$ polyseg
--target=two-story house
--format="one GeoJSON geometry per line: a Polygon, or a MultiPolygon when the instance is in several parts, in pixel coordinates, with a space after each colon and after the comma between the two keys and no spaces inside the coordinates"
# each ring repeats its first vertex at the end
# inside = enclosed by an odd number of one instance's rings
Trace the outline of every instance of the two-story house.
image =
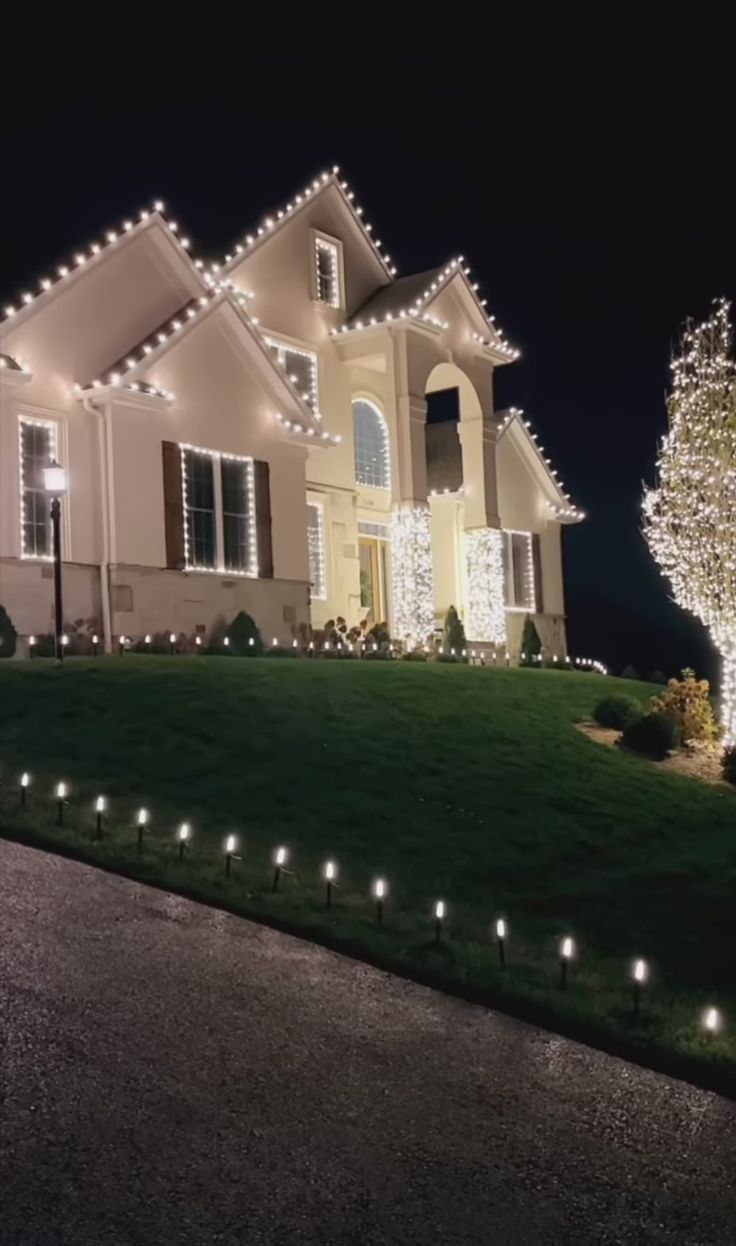
{"type": "Polygon", "coordinates": [[[493,413],[493,372],[517,357],[488,312],[462,256],[426,273],[400,277],[338,170],[323,174],[244,238],[221,263],[195,260],[182,229],[160,203],[95,240],[31,285],[4,312],[0,350],[0,597],[21,635],[52,630],[51,530],[41,468],[52,458],[66,467],[70,486],[63,502],[64,618],[94,620],[109,649],[116,638],[167,629],[192,634],[247,609],[267,637],[287,643],[305,625],[322,626],[329,617],[387,622],[393,638],[408,646],[424,643],[453,603],[463,618],[469,643],[518,651],[523,617],[533,615],[547,652],[565,653],[561,527],[581,518],[519,412],[493,413]],[[427,423],[428,401],[452,390],[455,419],[427,423]]]}

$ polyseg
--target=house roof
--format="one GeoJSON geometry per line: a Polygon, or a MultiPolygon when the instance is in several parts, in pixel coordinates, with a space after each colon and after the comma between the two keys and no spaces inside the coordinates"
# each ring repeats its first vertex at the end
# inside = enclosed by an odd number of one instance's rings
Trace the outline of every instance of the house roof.
{"type": "Polygon", "coordinates": [[[437,280],[442,271],[441,266],[427,271],[398,278],[378,288],[350,318],[349,325],[354,328],[357,321],[366,322],[373,317],[377,320],[384,320],[389,313],[393,318],[422,301],[423,292],[433,281],[437,280]]]}
{"type": "Polygon", "coordinates": [[[561,523],[569,524],[579,522],[585,518],[585,513],[573,504],[549,458],[544,455],[544,446],[539,446],[537,434],[532,432],[530,421],[523,418],[524,412],[516,407],[496,413],[501,419],[498,425],[498,436],[499,440],[510,432],[517,434],[531,459],[544,474],[557,500],[549,503],[555,518],[561,523]]]}

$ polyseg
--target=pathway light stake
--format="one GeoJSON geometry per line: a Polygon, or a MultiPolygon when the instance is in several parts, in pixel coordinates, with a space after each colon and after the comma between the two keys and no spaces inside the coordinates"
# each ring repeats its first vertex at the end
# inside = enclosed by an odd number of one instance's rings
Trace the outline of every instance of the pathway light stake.
{"type": "Polygon", "coordinates": [[[63,649],[67,648],[69,644],[69,636],[65,633],[61,635],[61,645],[63,649]]]}
{"type": "Polygon", "coordinates": [[[27,807],[27,791],[31,782],[31,775],[27,772],[23,772],[20,777],[21,808],[25,810],[27,807]]]}
{"type": "Polygon", "coordinates": [[[499,954],[499,963],[502,970],[506,970],[506,943],[508,935],[508,924],[504,918],[501,917],[496,920],[495,927],[495,931],[499,954]]]}
{"type": "Polygon", "coordinates": [[[717,1033],[722,1024],[722,1019],[718,1009],[714,1007],[708,1007],[703,1014],[702,1023],[707,1034],[711,1035],[717,1033]]]}
{"type": "Polygon", "coordinates": [[[186,846],[191,837],[191,828],[189,824],[185,822],[179,826],[177,832],[178,850],[178,854],[180,861],[184,858],[186,846]]]}
{"type": "Polygon", "coordinates": [[[229,636],[225,636],[223,640],[223,646],[227,649],[230,645],[230,640],[229,636]]]}
{"type": "Polygon", "coordinates": [[[225,875],[230,878],[232,860],[235,859],[239,860],[240,858],[235,856],[237,846],[237,838],[233,833],[227,836],[225,843],[225,875]]]}
{"type": "Polygon", "coordinates": [[[324,873],[326,888],[326,908],[331,910],[333,897],[333,888],[338,885],[336,881],[337,875],[337,866],[335,862],[331,860],[326,862],[324,869],[324,873]]]}
{"type": "Polygon", "coordinates": [[[443,924],[446,918],[447,912],[447,907],[444,900],[437,900],[434,905],[435,935],[434,941],[435,945],[439,945],[441,941],[443,924]]]}
{"type": "Polygon", "coordinates": [[[385,880],[381,878],[377,878],[374,882],[373,887],[373,892],[376,902],[376,922],[379,927],[383,926],[384,901],[388,892],[388,888],[385,880]]]}
{"type": "Polygon", "coordinates": [[[197,635],[195,638],[195,642],[196,650],[199,654],[203,652],[202,644],[203,644],[201,635],[197,635]]]}
{"type": "Polygon", "coordinates": [[[96,838],[101,840],[103,831],[103,817],[106,807],[106,798],[101,795],[96,798],[95,804],[96,824],[96,838]]]}
{"type": "Polygon", "coordinates": [[[92,642],[93,656],[96,657],[98,656],[99,639],[97,634],[95,632],[92,636],[92,642]]]}
{"type": "Polygon", "coordinates": [[[169,636],[170,655],[174,655],[176,651],[176,637],[175,633],[171,632],[169,636]]]}
{"type": "Polygon", "coordinates": [[[29,650],[29,657],[32,659],[34,656],[34,652],[37,641],[35,635],[30,635],[28,640],[29,650]]]}
{"type": "Polygon", "coordinates": [[[275,893],[278,891],[281,874],[290,872],[285,869],[288,858],[288,849],[283,846],[277,848],[274,854],[274,871],[272,885],[272,892],[275,893]]]}
{"type": "Polygon", "coordinates": [[[151,635],[147,633],[144,637],[144,643],[146,646],[147,650],[150,649],[151,641],[151,635]]]}
{"type": "Polygon", "coordinates": [[[560,943],[560,989],[565,990],[567,986],[568,970],[569,964],[575,955],[576,951],[574,939],[570,936],[564,936],[560,943]]]}
{"type": "Polygon", "coordinates": [[[57,826],[63,826],[63,812],[64,804],[68,802],[66,800],[68,793],[68,788],[66,783],[62,781],[57,784],[55,792],[57,803],[57,826]]]}
{"type": "Polygon", "coordinates": [[[143,850],[143,838],[149,819],[149,812],[145,807],[141,807],[138,811],[136,818],[137,834],[137,850],[140,855],[143,850]]]}
{"type": "Polygon", "coordinates": [[[643,985],[647,982],[649,973],[647,964],[645,960],[638,958],[632,963],[633,1004],[634,1016],[638,1019],[640,1015],[641,999],[641,990],[643,985]]]}

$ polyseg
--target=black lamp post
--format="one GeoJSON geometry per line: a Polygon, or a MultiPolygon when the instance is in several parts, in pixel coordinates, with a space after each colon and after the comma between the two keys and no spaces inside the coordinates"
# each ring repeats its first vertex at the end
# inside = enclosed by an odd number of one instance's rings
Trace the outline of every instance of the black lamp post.
{"type": "Polygon", "coordinates": [[[58,663],[63,663],[63,646],[62,642],[63,620],[61,547],[61,499],[67,490],[66,471],[54,459],[44,470],[44,488],[51,501],[50,510],[52,525],[54,571],[55,656],[58,663]]]}

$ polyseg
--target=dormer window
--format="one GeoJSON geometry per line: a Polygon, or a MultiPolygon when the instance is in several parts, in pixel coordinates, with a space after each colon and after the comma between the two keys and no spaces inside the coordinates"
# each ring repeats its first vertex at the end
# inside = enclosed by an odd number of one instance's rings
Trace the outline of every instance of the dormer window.
{"type": "Polygon", "coordinates": [[[318,302],[333,308],[340,308],[344,303],[342,296],[341,249],[340,243],[321,235],[314,234],[315,296],[318,302]]]}

